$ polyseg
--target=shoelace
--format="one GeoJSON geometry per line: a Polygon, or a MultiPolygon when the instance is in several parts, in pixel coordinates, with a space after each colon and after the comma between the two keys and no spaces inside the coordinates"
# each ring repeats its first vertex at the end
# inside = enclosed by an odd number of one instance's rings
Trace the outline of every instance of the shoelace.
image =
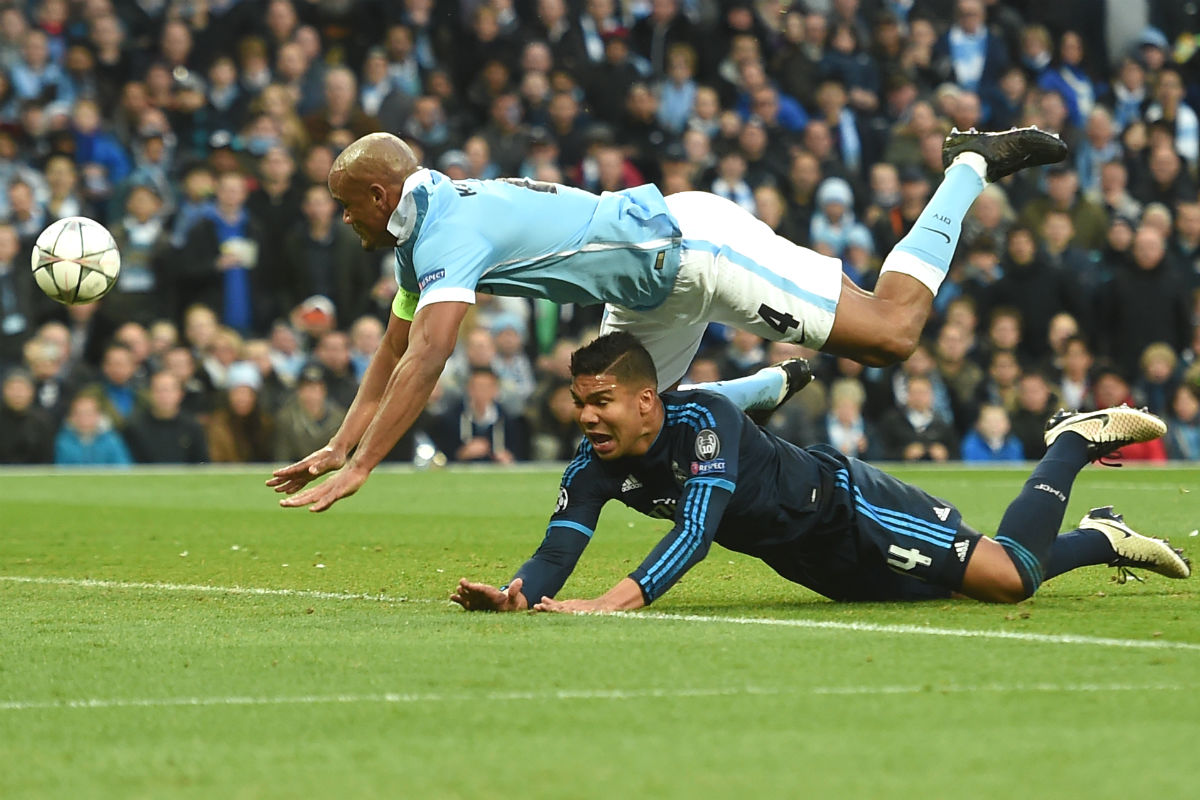
{"type": "Polygon", "coordinates": [[[1116,573],[1111,580],[1120,585],[1125,584],[1130,578],[1140,583],[1145,583],[1144,579],[1132,571],[1129,567],[1123,566],[1116,566],[1116,573]]]}

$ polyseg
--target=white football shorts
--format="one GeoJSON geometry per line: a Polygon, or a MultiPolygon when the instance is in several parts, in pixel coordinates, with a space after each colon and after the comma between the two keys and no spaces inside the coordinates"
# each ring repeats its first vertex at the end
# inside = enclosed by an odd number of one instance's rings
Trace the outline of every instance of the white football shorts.
{"type": "Polygon", "coordinates": [[[659,307],[640,312],[608,304],[601,332],[626,331],[636,336],[652,355],[658,373],[660,390],[668,388],[684,376],[699,347],[705,328],[713,321],[758,334],[770,340],[795,342],[818,350],[829,337],[842,287],[841,261],[799,246],[775,234],[768,226],[735,203],[707,192],[685,192],[666,196],[666,203],[682,229],[683,245],[680,268],[671,294],[659,307]]]}

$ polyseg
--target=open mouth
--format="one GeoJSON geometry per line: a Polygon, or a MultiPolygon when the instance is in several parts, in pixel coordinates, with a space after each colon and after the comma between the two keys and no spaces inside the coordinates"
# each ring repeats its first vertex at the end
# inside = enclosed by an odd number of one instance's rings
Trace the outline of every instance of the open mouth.
{"type": "Polygon", "coordinates": [[[601,453],[610,452],[615,446],[615,441],[611,435],[598,432],[589,432],[585,434],[596,452],[601,453]]]}

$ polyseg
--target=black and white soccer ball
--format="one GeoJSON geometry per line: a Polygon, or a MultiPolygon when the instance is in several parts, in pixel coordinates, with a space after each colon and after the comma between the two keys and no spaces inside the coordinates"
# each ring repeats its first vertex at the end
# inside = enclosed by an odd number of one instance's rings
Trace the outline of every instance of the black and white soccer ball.
{"type": "Polygon", "coordinates": [[[53,300],[68,305],[92,303],[105,295],[115,286],[120,270],[120,255],[111,233],[100,223],[85,217],[67,217],[52,223],[38,237],[32,252],[31,263],[36,284],[53,300]]]}

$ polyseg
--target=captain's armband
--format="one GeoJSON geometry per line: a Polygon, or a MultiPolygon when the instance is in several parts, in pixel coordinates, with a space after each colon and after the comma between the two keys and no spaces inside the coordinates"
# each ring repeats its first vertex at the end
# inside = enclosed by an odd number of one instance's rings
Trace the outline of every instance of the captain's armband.
{"type": "Polygon", "coordinates": [[[409,291],[403,288],[399,288],[395,296],[392,305],[392,311],[395,316],[403,320],[411,322],[413,320],[420,296],[419,293],[409,291]]]}

